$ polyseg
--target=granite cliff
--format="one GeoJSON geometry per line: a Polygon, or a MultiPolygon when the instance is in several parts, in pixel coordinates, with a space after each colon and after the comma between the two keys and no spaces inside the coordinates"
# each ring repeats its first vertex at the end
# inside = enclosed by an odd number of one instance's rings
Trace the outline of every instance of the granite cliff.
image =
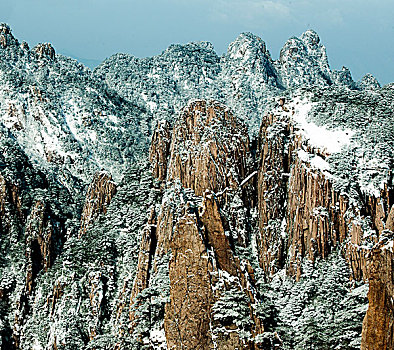
{"type": "Polygon", "coordinates": [[[16,39],[8,25],[0,25],[0,349],[277,349],[347,349],[390,350],[394,347],[393,264],[394,199],[393,188],[393,133],[394,85],[381,86],[370,73],[356,83],[348,69],[330,70],[326,50],[313,30],[287,40],[277,60],[273,60],[262,38],[243,32],[220,58],[207,41],[171,46],[160,55],[142,59],[123,54],[113,55],[92,72],[74,60],[58,54],[49,42],[32,47],[16,39]]]}

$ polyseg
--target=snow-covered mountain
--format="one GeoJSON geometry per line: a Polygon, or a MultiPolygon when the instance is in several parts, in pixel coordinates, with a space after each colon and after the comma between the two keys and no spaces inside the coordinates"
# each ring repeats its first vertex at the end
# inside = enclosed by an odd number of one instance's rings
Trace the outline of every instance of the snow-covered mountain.
{"type": "Polygon", "coordinates": [[[262,39],[250,33],[242,33],[220,57],[207,41],[172,46],[156,57],[138,58],[125,54],[112,55],[93,71],[74,60],[57,54],[51,44],[40,44],[31,49],[16,39],[6,24],[0,26],[0,259],[0,349],[359,349],[392,349],[394,338],[392,251],[394,223],[393,161],[394,157],[394,84],[382,87],[370,73],[356,83],[347,68],[337,71],[330,69],[326,52],[317,34],[310,30],[285,42],[278,60],[273,60],[262,39]]]}

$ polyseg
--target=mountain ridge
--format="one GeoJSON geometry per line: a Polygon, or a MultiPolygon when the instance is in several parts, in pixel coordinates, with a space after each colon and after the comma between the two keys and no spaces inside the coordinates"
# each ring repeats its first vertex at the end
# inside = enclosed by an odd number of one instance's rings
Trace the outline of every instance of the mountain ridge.
{"type": "Polygon", "coordinates": [[[393,163],[394,138],[393,129],[394,89],[391,83],[383,87],[369,74],[360,82],[353,81],[349,70],[331,71],[324,46],[313,30],[287,40],[277,61],[272,59],[262,38],[243,32],[220,58],[208,42],[172,45],[160,55],[143,59],[116,53],[93,71],[74,60],[55,53],[51,44],[39,44],[31,50],[12,36],[9,26],[0,24],[0,247],[3,254],[0,258],[0,345],[2,349],[101,349],[281,349],[330,348],[388,350],[394,345],[394,324],[392,256],[394,221],[393,163]]]}

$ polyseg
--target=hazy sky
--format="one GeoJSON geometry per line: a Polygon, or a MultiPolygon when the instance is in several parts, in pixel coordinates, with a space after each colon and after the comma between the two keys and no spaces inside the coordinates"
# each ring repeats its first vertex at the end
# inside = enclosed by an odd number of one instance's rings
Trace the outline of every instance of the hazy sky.
{"type": "Polygon", "coordinates": [[[0,21],[10,23],[14,34],[20,41],[25,40],[32,46],[40,42],[51,42],[58,52],[85,60],[90,59],[100,61],[116,52],[126,52],[139,57],[152,56],[160,53],[172,43],[181,43],[204,40],[212,42],[217,52],[221,55],[227,48],[228,44],[244,31],[250,31],[261,37],[267,44],[273,58],[277,59],[281,47],[289,37],[300,34],[310,28],[316,30],[327,49],[331,67],[338,70],[344,65],[350,69],[355,79],[359,79],[366,73],[373,73],[382,84],[394,81],[394,0],[256,0],[146,0],[142,1],[126,0],[0,0],[0,21]]]}

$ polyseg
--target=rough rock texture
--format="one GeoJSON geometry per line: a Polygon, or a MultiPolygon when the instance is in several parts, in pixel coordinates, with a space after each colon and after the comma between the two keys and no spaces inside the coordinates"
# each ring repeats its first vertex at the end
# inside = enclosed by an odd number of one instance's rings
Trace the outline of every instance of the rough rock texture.
{"type": "Polygon", "coordinates": [[[96,173],[87,191],[85,202],[81,218],[81,226],[79,234],[80,236],[84,235],[88,227],[91,223],[96,218],[99,213],[106,213],[106,209],[116,192],[116,186],[109,174],[101,172],[102,173],[96,173]]]}
{"type": "Polygon", "coordinates": [[[167,170],[167,158],[169,153],[169,149],[171,140],[171,132],[169,122],[165,121],[159,121],[157,126],[153,134],[150,148],[149,153],[149,160],[152,165],[152,173],[154,177],[161,181],[166,180],[167,170]]]}
{"type": "MultiPolygon", "coordinates": [[[[149,216],[148,222],[142,233],[142,236],[139,249],[138,264],[130,299],[131,305],[133,305],[136,297],[140,293],[149,286],[150,271],[151,271],[154,256],[157,244],[156,229],[156,214],[153,208],[152,209],[149,216]]],[[[134,314],[131,307],[130,310],[130,319],[134,319],[134,314]]],[[[122,310],[118,310],[118,312],[122,312],[122,310]]]]}
{"type": "Polygon", "coordinates": [[[26,279],[27,289],[30,294],[32,292],[34,280],[40,270],[46,271],[52,265],[54,257],[54,244],[53,240],[54,233],[50,219],[50,215],[44,203],[38,200],[33,207],[27,221],[25,232],[27,243],[27,257],[29,262],[26,279]]]}
{"type": "Polygon", "coordinates": [[[152,142],[150,153],[153,161],[153,174],[160,180],[164,180],[166,160],[168,156],[167,183],[169,198],[163,202],[155,230],[156,246],[152,250],[151,233],[149,229],[143,235],[136,279],[133,290],[140,292],[149,285],[149,271],[164,254],[171,253],[168,266],[170,283],[169,300],[165,307],[164,326],[168,349],[255,349],[253,340],[241,339],[236,331],[237,327],[233,321],[221,328],[213,313],[213,306],[225,291],[238,290],[249,300],[248,310],[252,323],[247,330],[253,337],[263,332],[263,324],[256,315],[253,306],[256,296],[252,284],[253,270],[249,267],[241,268],[240,260],[235,255],[230,238],[225,231],[227,223],[219,209],[225,202],[216,197],[215,193],[235,190],[239,188],[248,171],[249,141],[245,129],[226,108],[214,102],[198,101],[192,103],[181,113],[173,131],[169,153],[165,153],[167,143],[160,142],[168,131],[159,125],[152,142]],[[152,265],[151,258],[155,259],[152,265]]]}
{"type": "Polygon", "coordinates": [[[192,188],[200,197],[207,189],[216,193],[229,189],[236,189],[247,175],[250,168],[249,153],[249,141],[246,127],[238,122],[232,114],[226,107],[214,102],[198,101],[190,104],[183,112],[174,128],[169,155],[167,181],[179,179],[185,188],[192,188]]]}
{"type": "Polygon", "coordinates": [[[301,266],[304,258],[314,261],[317,257],[326,258],[335,247],[340,247],[349,264],[353,280],[369,280],[369,308],[363,324],[362,349],[393,349],[393,312],[392,297],[394,293],[393,282],[392,250],[393,214],[393,195],[391,186],[386,184],[379,197],[362,194],[357,202],[335,188],[335,179],[326,171],[327,164],[325,160],[329,155],[326,151],[313,147],[300,136],[296,122],[292,118],[295,112],[292,106],[286,106],[285,99],[279,99],[278,106],[279,115],[271,114],[264,117],[260,134],[260,150],[258,184],[258,205],[260,216],[260,248],[259,253],[260,263],[268,277],[285,266],[288,273],[299,279],[301,275],[301,266]]]}
{"type": "Polygon", "coordinates": [[[369,307],[363,322],[362,343],[361,350],[376,350],[380,349],[387,350],[394,348],[394,306],[393,301],[394,291],[393,264],[394,258],[392,250],[393,236],[388,239],[382,239],[370,252],[368,258],[368,270],[369,292],[368,291],[369,307]]]}
{"type": "Polygon", "coordinates": [[[227,324],[223,331],[214,319],[212,308],[215,303],[225,291],[235,288],[245,293],[250,303],[250,316],[254,323],[250,330],[254,336],[263,332],[263,326],[260,320],[255,316],[252,306],[254,299],[253,292],[250,288],[251,281],[241,269],[238,259],[234,257],[234,253],[231,249],[228,238],[225,234],[218,204],[214,198],[213,194],[206,194],[201,204],[197,208],[190,202],[184,206],[176,221],[168,220],[172,215],[170,210],[162,217],[168,225],[162,225],[159,217],[158,224],[160,228],[158,233],[159,243],[168,241],[168,248],[172,254],[169,264],[170,290],[170,302],[166,305],[164,322],[168,347],[176,349],[214,349],[238,348],[247,349],[254,348],[253,342],[243,341],[237,335],[225,330],[238,329],[234,324],[227,324]]]}
{"type": "Polygon", "coordinates": [[[38,58],[48,57],[49,59],[54,60],[55,58],[55,50],[50,43],[42,43],[44,44],[39,44],[33,48],[33,50],[37,55],[38,58]]]}
{"type": "Polygon", "coordinates": [[[18,42],[14,37],[11,32],[11,31],[10,27],[6,24],[5,23],[1,23],[0,26],[0,46],[4,49],[8,47],[9,45],[18,44],[18,42]]]}
{"type": "Polygon", "coordinates": [[[196,216],[186,214],[179,219],[173,230],[170,246],[172,255],[169,265],[169,273],[171,284],[170,303],[166,305],[165,327],[167,342],[169,348],[179,349],[183,348],[190,349],[209,349],[213,348],[212,337],[210,333],[210,325],[212,321],[211,310],[213,302],[213,294],[210,276],[210,273],[213,269],[209,260],[203,240],[201,238],[196,220],[196,216]]]}
{"type": "MultiPolygon", "coordinates": [[[[289,173],[291,152],[290,133],[290,124],[285,122],[280,125],[273,138],[268,135],[268,129],[276,122],[274,116],[270,114],[263,118],[259,139],[260,143],[259,164],[257,185],[258,193],[259,223],[260,234],[261,236],[259,242],[261,246],[259,257],[261,265],[267,275],[271,274],[284,265],[285,243],[283,237],[281,237],[281,227],[284,214],[287,191],[287,185],[289,173]]],[[[282,105],[285,100],[281,100],[282,105]]]]}

